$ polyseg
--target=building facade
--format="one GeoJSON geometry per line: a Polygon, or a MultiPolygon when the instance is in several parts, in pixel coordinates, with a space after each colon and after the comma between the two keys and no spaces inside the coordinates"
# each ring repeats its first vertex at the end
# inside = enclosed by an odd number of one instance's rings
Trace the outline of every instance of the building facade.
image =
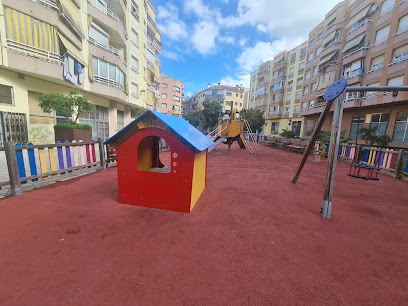
{"type": "MultiPolygon", "coordinates": [[[[342,1],[326,14],[325,19],[310,32],[308,41],[297,48],[302,50],[306,46],[306,58],[304,67],[301,57],[298,70],[295,63],[293,72],[300,71],[303,67],[303,80],[298,87],[301,76],[294,76],[292,81],[296,83],[295,101],[300,101],[289,108],[289,117],[292,130],[297,133],[299,122],[293,127],[293,121],[301,121],[299,136],[305,138],[310,136],[326,103],[323,98],[324,92],[333,81],[339,78],[346,78],[350,86],[391,86],[408,85],[407,65],[408,59],[408,1],[384,0],[357,0],[353,1],[342,1]],[[300,90],[300,99],[296,99],[299,95],[300,90]]],[[[378,127],[376,136],[387,135],[392,138],[391,146],[408,148],[408,93],[401,91],[395,99],[390,92],[367,92],[361,98],[359,94],[348,94],[344,102],[344,111],[342,125],[342,130],[346,130],[346,136],[359,142],[361,135],[357,132],[357,128],[368,127],[378,127]]],[[[267,116],[268,121],[265,129],[266,135],[274,135],[286,129],[285,117],[276,121],[267,116]]],[[[323,126],[323,130],[330,130],[331,114],[323,126]]],[[[254,75],[259,74],[259,69],[251,76],[251,90],[253,85],[254,75]]],[[[291,75],[290,65],[286,75],[291,75]]],[[[286,105],[282,115],[286,116],[286,105]]],[[[285,99],[294,99],[286,95],[285,99]]],[[[289,85],[289,77],[287,87],[295,85],[289,85]]]]}
{"type": "Polygon", "coordinates": [[[74,87],[78,88],[81,94],[86,95],[98,107],[95,113],[82,115],[78,121],[92,125],[93,138],[106,138],[114,134],[130,121],[139,107],[153,108],[157,106],[160,62],[157,55],[161,52],[161,33],[155,23],[155,9],[149,0],[58,0],[18,0],[0,0],[0,36],[2,43],[0,47],[0,121],[0,134],[3,141],[39,141],[48,142],[54,140],[53,125],[65,121],[57,114],[44,114],[38,106],[39,96],[44,93],[55,92],[66,94],[74,87]],[[23,125],[26,132],[25,139],[21,132],[23,125]]]}
{"type": "Polygon", "coordinates": [[[158,101],[158,105],[157,110],[162,113],[180,116],[182,112],[182,103],[184,95],[183,90],[184,92],[184,86],[183,82],[177,80],[161,74],[160,79],[160,84],[159,89],[160,97],[158,101]]]}
{"type": "Polygon", "coordinates": [[[244,109],[245,97],[245,93],[249,90],[241,86],[236,85],[234,88],[233,86],[221,85],[219,82],[217,86],[212,87],[208,83],[206,89],[200,91],[196,91],[193,96],[189,97],[185,101],[183,107],[186,113],[192,110],[198,110],[203,108],[203,102],[207,99],[218,102],[222,106],[223,112],[232,108],[235,108],[239,111],[244,109]]]}

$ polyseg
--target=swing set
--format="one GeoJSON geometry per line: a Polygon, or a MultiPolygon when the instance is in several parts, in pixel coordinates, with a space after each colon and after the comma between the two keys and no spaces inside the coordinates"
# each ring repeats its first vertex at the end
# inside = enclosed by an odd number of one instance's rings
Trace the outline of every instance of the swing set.
{"type": "MultiPolygon", "coordinates": [[[[308,157],[326,118],[333,104],[334,104],[334,109],[329,148],[327,154],[328,160],[327,165],[326,178],[324,186],[323,199],[321,204],[320,215],[324,218],[331,218],[333,192],[334,188],[334,180],[337,161],[337,155],[339,148],[339,144],[341,128],[341,124],[343,113],[343,104],[347,92],[360,92],[360,101],[359,114],[361,114],[361,102],[365,92],[392,92],[393,96],[393,100],[391,106],[391,110],[397,96],[400,91],[408,91],[408,86],[375,86],[347,87],[347,79],[339,79],[328,87],[324,94],[324,98],[327,104],[320,117],[316,127],[313,132],[292,180],[292,183],[296,183],[306,162],[308,157]]],[[[354,178],[358,178],[366,180],[379,180],[378,175],[380,168],[378,162],[374,165],[358,164],[358,152],[356,152],[354,161],[350,166],[350,170],[347,175],[354,178]],[[361,171],[366,171],[365,176],[361,171]]],[[[357,141],[359,129],[359,124],[358,122],[355,142],[357,146],[357,141]]]]}

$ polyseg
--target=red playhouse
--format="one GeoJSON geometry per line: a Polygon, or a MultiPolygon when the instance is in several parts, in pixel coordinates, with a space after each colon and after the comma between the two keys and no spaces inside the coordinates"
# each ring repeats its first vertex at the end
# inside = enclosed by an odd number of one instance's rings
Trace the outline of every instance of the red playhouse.
{"type": "Polygon", "coordinates": [[[170,116],[154,111],[148,110],[104,143],[116,148],[117,160],[119,195],[119,203],[184,212],[190,212],[198,200],[206,185],[207,151],[214,143],[208,138],[182,118],[170,116]],[[171,152],[166,152],[168,167],[160,159],[159,145],[162,138],[168,145],[171,152]]]}

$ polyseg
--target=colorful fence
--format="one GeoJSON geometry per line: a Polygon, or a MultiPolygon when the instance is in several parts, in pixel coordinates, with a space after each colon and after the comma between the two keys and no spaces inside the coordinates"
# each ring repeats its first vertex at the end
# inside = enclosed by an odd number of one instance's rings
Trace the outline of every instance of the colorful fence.
{"type": "Polygon", "coordinates": [[[369,165],[374,165],[386,170],[394,171],[397,159],[398,151],[400,150],[389,148],[367,147],[362,147],[362,154],[361,163],[369,165]]]}
{"type": "Polygon", "coordinates": [[[21,184],[25,184],[29,182],[35,183],[47,180],[51,177],[62,176],[68,174],[73,174],[78,171],[86,169],[96,169],[105,167],[106,154],[101,139],[98,142],[85,140],[75,141],[63,143],[59,142],[52,144],[41,144],[36,145],[29,143],[25,145],[19,144],[13,145],[9,143],[5,146],[7,161],[9,165],[9,173],[10,181],[4,182],[0,182],[0,187],[10,185],[12,189],[21,189],[21,184]]]}

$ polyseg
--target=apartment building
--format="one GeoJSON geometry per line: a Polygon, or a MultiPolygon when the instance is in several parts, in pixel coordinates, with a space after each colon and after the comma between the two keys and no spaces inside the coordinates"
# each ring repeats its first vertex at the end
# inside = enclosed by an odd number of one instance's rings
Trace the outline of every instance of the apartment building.
{"type": "Polygon", "coordinates": [[[241,86],[236,85],[235,87],[232,86],[222,85],[218,82],[218,86],[211,87],[210,84],[207,84],[207,88],[203,90],[195,92],[193,96],[189,97],[185,102],[184,108],[186,113],[192,110],[198,110],[203,108],[203,102],[207,99],[219,102],[222,107],[223,112],[232,108],[230,107],[235,108],[239,111],[244,108],[245,96],[247,89],[241,86]]]}
{"type": "Polygon", "coordinates": [[[107,138],[122,128],[135,116],[135,110],[141,107],[153,109],[157,106],[160,62],[157,55],[161,52],[161,33],[155,23],[155,9],[149,0],[18,0],[0,0],[0,38],[2,42],[0,49],[0,141],[39,142],[49,142],[54,140],[53,125],[66,120],[58,114],[44,114],[38,105],[40,95],[49,92],[56,92],[67,94],[74,87],[78,88],[81,94],[86,95],[97,107],[96,113],[84,114],[79,119],[80,123],[87,123],[93,127],[92,134],[94,138],[107,138]]]}
{"type": "Polygon", "coordinates": [[[180,81],[164,75],[160,75],[160,84],[159,89],[160,97],[158,101],[158,106],[157,111],[167,114],[176,115],[180,116],[181,114],[182,108],[181,108],[184,95],[183,91],[184,89],[184,84],[180,81]]]}
{"type": "MultiPolygon", "coordinates": [[[[408,59],[408,1],[388,0],[358,0],[354,1],[342,1],[326,14],[325,19],[310,32],[306,51],[307,57],[305,67],[298,115],[303,118],[300,136],[306,139],[310,136],[326,103],[323,98],[324,92],[333,81],[339,78],[346,78],[350,86],[391,86],[408,85],[407,65],[408,59]]],[[[361,98],[359,94],[348,94],[344,102],[344,111],[342,123],[342,130],[347,130],[346,135],[353,140],[360,139],[360,135],[357,131],[358,127],[378,127],[377,136],[388,135],[393,139],[389,146],[408,148],[408,93],[402,92],[394,99],[391,93],[366,92],[361,98]]],[[[323,126],[323,130],[330,130],[331,114],[323,126]]],[[[272,131],[266,127],[265,131],[273,135],[272,131]]],[[[282,126],[282,119],[278,123],[282,126]]],[[[283,130],[279,125],[279,132],[283,130]]]]}

